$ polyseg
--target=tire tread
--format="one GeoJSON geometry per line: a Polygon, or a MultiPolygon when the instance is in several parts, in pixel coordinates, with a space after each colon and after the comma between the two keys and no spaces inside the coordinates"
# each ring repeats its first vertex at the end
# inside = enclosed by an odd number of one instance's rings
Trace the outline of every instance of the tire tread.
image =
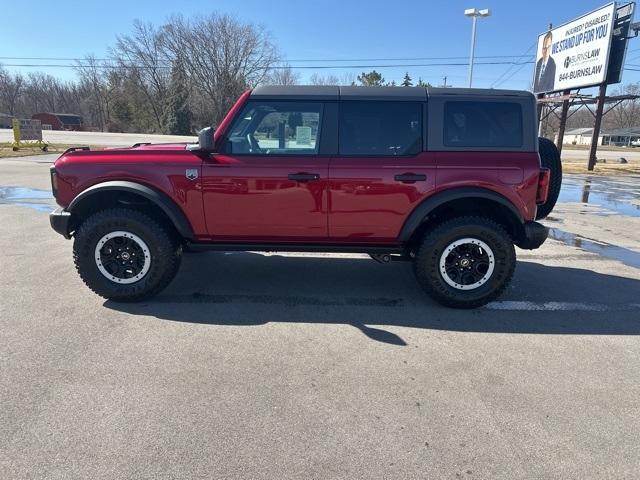
{"type": "Polygon", "coordinates": [[[536,218],[538,220],[546,218],[552,211],[558,199],[562,183],[562,164],[559,152],[555,144],[547,138],[539,137],[539,153],[541,161],[541,166],[550,169],[551,173],[548,198],[544,204],[538,206],[536,218]]]}
{"type": "Polygon", "coordinates": [[[482,306],[494,300],[501,295],[508,286],[513,276],[515,269],[515,250],[513,246],[513,240],[503,226],[488,218],[480,216],[463,216],[452,218],[441,223],[427,233],[424,237],[413,263],[415,274],[420,284],[427,294],[439,303],[448,307],[470,309],[482,306]],[[439,267],[439,258],[433,258],[433,250],[439,240],[446,236],[448,232],[456,228],[466,226],[476,226],[492,230],[496,236],[500,238],[508,249],[507,256],[513,259],[507,267],[507,271],[502,283],[488,294],[473,300],[465,300],[455,297],[448,288],[436,288],[431,276],[436,275],[440,276],[439,267]]]}
{"type": "Polygon", "coordinates": [[[134,302],[153,297],[169,285],[175,276],[180,267],[181,259],[181,246],[165,227],[152,217],[138,210],[126,208],[111,208],[96,212],[85,220],[78,229],[75,235],[73,254],[75,268],[83,282],[94,293],[104,298],[122,302],[134,302]],[[164,271],[155,285],[138,293],[130,295],[111,295],[97,287],[83,267],[82,262],[86,253],[87,243],[94,229],[106,227],[116,229],[123,228],[119,223],[123,218],[144,224],[146,228],[153,232],[154,240],[166,250],[168,254],[158,261],[165,262],[164,271]]]}

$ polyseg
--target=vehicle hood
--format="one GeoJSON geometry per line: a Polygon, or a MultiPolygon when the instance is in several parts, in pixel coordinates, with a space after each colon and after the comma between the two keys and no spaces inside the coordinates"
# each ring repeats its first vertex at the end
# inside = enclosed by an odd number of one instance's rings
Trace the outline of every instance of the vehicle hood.
{"type": "Polygon", "coordinates": [[[130,147],[113,147],[105,149],[110,151],[117,150],[133,151],[162,150],[184,150],[189,143],[160,143],[156,144],[148,143],[142,143],[136,144],[130,147]]]}
{"type": "Polygon", "coordinates": [[[75,149],[70,149],[65,152],[56,160],[55,164],[56,168],[61,168],[67,166],[87,164],[129,164],[152,163],[169,163],[190,161],[194,160],[195,154],[187,149],[188,143],[168,143],[164,144],[137,144],[130,147],[124,147],[108,148],[97,150],[91,150],[85,147],[79,147],[75,149]]]}

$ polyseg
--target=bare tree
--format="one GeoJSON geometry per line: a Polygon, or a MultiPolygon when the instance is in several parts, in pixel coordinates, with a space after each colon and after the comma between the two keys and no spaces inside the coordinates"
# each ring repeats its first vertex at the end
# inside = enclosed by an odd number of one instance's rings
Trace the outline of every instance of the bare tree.
{"type": "Polygon", "coordinates": [[[52,76],[41,72],[32,72],[27,75],[27,79],[25,87],[25,96],[27,100],[25,103],[25,108],[28,112],[35,113],[44,111],[55,112],[59,110],[59,80],[52,76]]]}
{"type": "Polygon", "coordinates": [[[274,85],[295,85],[299,83],[300,79],[300,74],[292,69],[290,65],[286,64],[281,67],[276,67],[265,77],[264,83],[274,85]]]}
{"type": "Polygon", "coordinates": [[[327,75],[321,75],[317,73],[312,74],[310,78],[308,83],[312,85],[345,85],[343,86],[355,85],[356,79],[356,75],[351,72],[346,72],[339,77],[335,75],[331,74],[327,75]]]}
{"type": "Polygon", "coordinates": [[[0,65],[0,110],[6,110],[7,113],[13,116],[18,115],[18,107],[20,98],[23,93],[24,77],[18,73],[19,74],[12,74],[8,72],[0,65]]]}
{"type": "Polygon", "coordinates": [[[278,54],[269,34],[264,28],[251,24],[242,23],[228,15],[211,14],[193,19],[186,19],[180,15],[172,17],[164,27],[164,37],[166,46],[174,58],[180,55],[193,85],[210,104],[212,120],[218,123],[241,92],[245,89],[262,83],[271,68],[279,59],[278,54]]]}
{"type": "Polygon", "coordinates": [[[311,75],[309,80],[309,84],[314,85],[339,85],[340,81],[338,77],[334,75],[322,75],[315,73],[311,75]]]}
{"type": "MultiPolygon", "coordinates": [[[[640,126],[640,99],[634,98],[623,101],[609,112],[606,124],[609,128],[616,129],[636,127],[640,126]]],[[[640,95],[640,83],[633,83],[620,88],[613,92],[613,95],[640,95]]]]}
{"type": "Polygon", "coordinates": [[[96,58],[92,55],[88,55],[82,60],[77,62],[76,70],[80,78],[80,85],[83,90],[89,93],[92,101],[88,103],[88,109],[94,123],[101,131],[105,131],[109,122],[109,103],[111,90],[106,81],[105,70],[111,67],[104,62],[98,62],[96,58]]]}
{"type": "Polygon", "coordinates": [[[155,130],[162,131],[162,117],[164,101],[170,76],[171,64],[171,56],[165,44],[161,30],[148,23],[135,20],[133,24],[133,32],[128,35],[118,35],[115,47],[111,50],[111,54],[119,68],[120,72],[130,76],[136,79],[140,92],[144,95],[152,110],[155,122],[155,130]]]}

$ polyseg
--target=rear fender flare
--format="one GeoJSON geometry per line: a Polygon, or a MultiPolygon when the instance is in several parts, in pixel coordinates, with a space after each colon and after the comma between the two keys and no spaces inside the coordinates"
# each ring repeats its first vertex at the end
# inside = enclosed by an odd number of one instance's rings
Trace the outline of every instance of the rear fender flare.
{"type": "Polygon", "coordinates": [[[491,190],[478,187],[463,187],[444,191],[434,195],[426,199],[415,208],[406,220],[399,234],[399,241],[406,244],[411,238],[414,233],[435,209],[449,202],[465,198],[471,201],[475,198],[487,199],[495,202],[506,208],[517,222],[521,225],[524,223],[523,217],[516,207],[504,196],[491,190]]]}

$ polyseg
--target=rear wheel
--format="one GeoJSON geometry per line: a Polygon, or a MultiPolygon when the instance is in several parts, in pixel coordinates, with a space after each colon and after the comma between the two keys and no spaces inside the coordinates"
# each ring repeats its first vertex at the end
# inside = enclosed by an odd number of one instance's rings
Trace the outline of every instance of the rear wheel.
{"type": "Polygon", "coordinates": [[[549,191],[547,201],[543,204],[538,206],[537,211],[536,219],[544,219],[551,213],[557,201],[560,192],[562,181],[562,166],[560,154],[556,146],[551,140],[541,137],[539,139],[539,153],[542,167],[549,168],[551,172],[550,178],[549,191]]]}
{"type": "Polygon", "coordinates": [[[511,238],[503,228],[492,220],[481,217],[458,217],[443,223],[427,234],[419,248],[414,261],[414,271],[420,284],[430,296],[443,305],[456,308],[473,308],[481,306],[497,298],[509,284],[514,272],[516,261],[515,251],[511,238]]]}
{"type": "Polygon", "coordinates": [[[151,217],[139,211],[125,208],[113,208],[96,213],[83,222],[75,235],[74,246],[74,259],[77,270],[85,284],[93,291],[102,297],[118,301],[136,301],[148,298],[158,293],[170,283],[179,268],[181,256],[181,247],[168,230],[151,217]]]}

